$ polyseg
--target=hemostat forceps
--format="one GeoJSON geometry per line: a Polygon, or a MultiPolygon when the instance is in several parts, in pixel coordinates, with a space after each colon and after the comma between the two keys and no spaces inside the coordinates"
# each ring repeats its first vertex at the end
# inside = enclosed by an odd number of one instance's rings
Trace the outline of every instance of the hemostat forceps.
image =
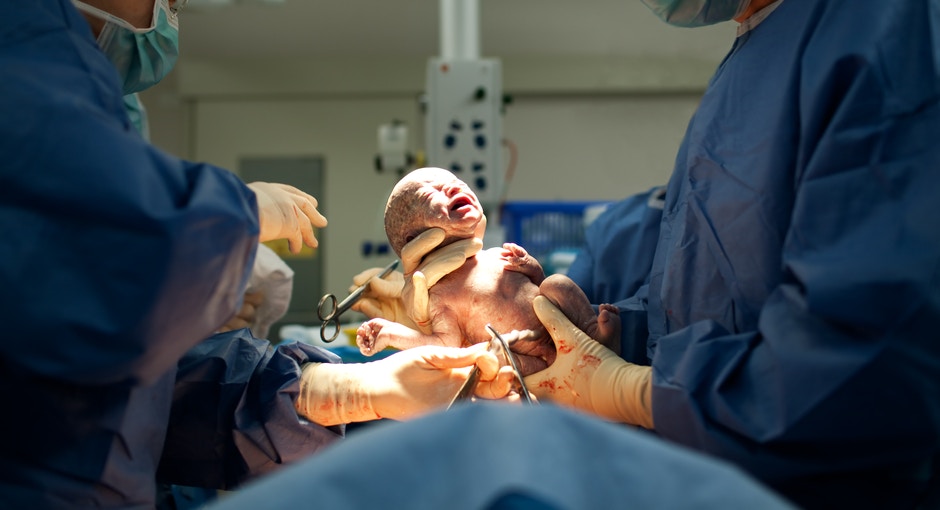
{"type": "Polygon", "coordinates": [[[398,267],[399,261],[395,260],[384,268],[382,272],[372,277],[353,291],[345,298],[341,302],[337,303],[337,299],[334,294],[330,293],[324,295],[319,302],[317,308],[317,314],[322,322],[320,330],[320,336],[323,341],[328,343],[333,341],[338,335],[340,330],[339,317],[344,313],[355,303],[360,299],[363,293],[371,281],[376,278],[382,278],[388,275],[398,267]]]}
{"type": "MultiPolygon", "coordinates": [[[[492,336],[488,346],[488,351],[496,354],[499,350],[505,355],[519,384],[518,390],[523,401],[528,405],[533,403],[520,371],[511,352],[507,343],[490,323],[485,326],[492,336]]],[[[476,387],[479,382],[480,372],[479,367],[474,366],[467,380],[462,386],[449,405],[448,410],[458,402],[469,399],[474,393],[476,387]]]]}
{"type": "Polygon", "coordinates": [[[506,341],[501,336],[489,323],[485,326],[489,332],[493,335],[493,339],[499,343],[511,367],[519,385],[518,391],[519,391],[521,397],[526,404],[532,404],[531,396],[525,384],[522,373],[519,369],[506,341]]]}

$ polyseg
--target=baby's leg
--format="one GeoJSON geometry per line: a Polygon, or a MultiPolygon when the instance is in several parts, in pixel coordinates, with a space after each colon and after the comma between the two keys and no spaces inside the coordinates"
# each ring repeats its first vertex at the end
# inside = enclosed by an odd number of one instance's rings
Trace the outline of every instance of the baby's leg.
{"type": "Polygon", "coordinates": [[[540,293],[550,300],[577,326],[599,342],[619,355],[620,351],[620,322],[619,311],[616,306],[605,304],[600,305],[598,313],[595,313],[586,295],[571,279],[566,276],[557,274],[547,277],[540,287],[540,293]]]}
{"type": "Polygon", "coordinates": [[[379,318],[375,318],[364,323],[358,328],[356,342],[363,355],[370,356],[389,347],[400,349],[405,349],[436,343],[436,337],[425,335],[406,326],[398,323],[379,318]]]}

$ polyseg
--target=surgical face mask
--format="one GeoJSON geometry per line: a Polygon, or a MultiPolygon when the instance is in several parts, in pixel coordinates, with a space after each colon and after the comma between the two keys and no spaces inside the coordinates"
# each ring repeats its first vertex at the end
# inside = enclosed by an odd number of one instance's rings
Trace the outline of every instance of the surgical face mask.
{"type": "Polygon", "coordinates": [[[667,23],[678,26],[691,27],[709,25],[733,19],[745,11],[751,0],[642,0],[655,14],[667,23]]]}
{"type": "Polygon", "coordinates": [[[123,93],[128,94],[141,91],[154,85],[166,76],[174,66],[178,56],[178,22],[176,9],[171,9],[167,0],[155,0],[151,26],[146,28],[137,28],[126,21],[100,9],[96,8],[78,0],[73,0],[73,4],[80,10],[105,22],[97,40],[98,45],[117,69],[123,81],[122,85],[123,93]]]}
{"type": "Polygon", "coordinates": [[[125,110],[132,124],[145,140],[150,141],[148,116],[146,110],[137,93],[129,94],[123,96],[125,110]]]}

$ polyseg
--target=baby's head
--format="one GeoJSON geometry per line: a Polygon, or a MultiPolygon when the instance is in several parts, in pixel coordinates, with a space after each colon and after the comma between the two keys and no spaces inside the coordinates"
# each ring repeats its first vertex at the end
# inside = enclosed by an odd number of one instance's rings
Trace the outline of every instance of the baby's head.
{"type": "Polygon", "coordinates": [[[484,213],[478,199],[469,186],[449,171],[439,168],[428,167],[415,170],[404,176],[392,190],[385,209],[385,229],[390,244],[395,253],[400,256],[403,246],[429,228],[440,227],[445,231],[446,235],[442,246],[459,239],[478,237],[482,239],[486,224],[484,213]]]}

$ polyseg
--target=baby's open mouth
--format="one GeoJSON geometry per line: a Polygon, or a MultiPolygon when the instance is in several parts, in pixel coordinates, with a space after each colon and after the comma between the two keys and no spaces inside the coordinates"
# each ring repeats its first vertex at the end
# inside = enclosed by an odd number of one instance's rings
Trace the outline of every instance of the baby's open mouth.
{"type": "Polygon", "coordinates": [[[453,200],[451,207],[451,211],[456,211],[462,207],[467,206],[473,206],[472,201],[465,197],[458,197],[453,200]]]}

